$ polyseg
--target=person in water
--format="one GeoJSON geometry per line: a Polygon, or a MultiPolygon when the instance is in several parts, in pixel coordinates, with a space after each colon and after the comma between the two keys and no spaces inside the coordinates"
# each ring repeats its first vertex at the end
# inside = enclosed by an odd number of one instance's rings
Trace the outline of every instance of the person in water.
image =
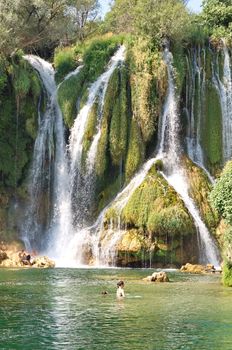
{"type": "Polygon", "coordinates": [[[117,284],[117,294],[116,292],[117,298],[118,298],[120,299],[125,297],[124,288],[124,281],[120,280],[117,284]]]}

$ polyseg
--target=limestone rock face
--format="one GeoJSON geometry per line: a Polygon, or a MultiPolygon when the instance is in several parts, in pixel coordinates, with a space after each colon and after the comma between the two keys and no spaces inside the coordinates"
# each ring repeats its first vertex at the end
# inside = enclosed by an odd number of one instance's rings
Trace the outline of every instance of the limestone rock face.
{"type": "Polygon", "coordinates": [[[0,247],[0,267],[11,268],[23,267],[26,268],[30,267],[34,268],[54,268],[55,266],[55,262],[47,257],[45,256],[36,256],[31,258],[30,263],[29,261],[25,261],[23,262],[21,257],[20,254],[22,254],[23,248],[22,250],[22,245],[20,245],[16,242],[9,245],[3,245],[3,243],[0,247]]]}
{"type": "Polygon", "coordinates": [[[194,264],[187,263],[186,265],[182,266],[180,270],[181,272],[185,272],[197,274],[200,274],[214,272],[216,271],[213,265],[212,264],[202,265],[198,264],[192,265],[194,264]]]}
{"type": "Polygon", "coordinates": [[[169,282],[169,279],[167,274],[165,274],[167,273],[162,271],[160,272],[154,272],[151,276],[147,276],[146,278],[142,279],[149,282],[169,282]]]}
{"type": "Polygon", "coordinates": [[[8,258],[7,253],[4,251],[0,250],[0,264],[6,259],[8,258]]]}
{"type": "Polygon", "coordinates": [[[44,268],[54,268],[55,266],[55,262],[47,257],[45,256],[39,256],[35,258],[33,262],[33,267],[44,268]]]}

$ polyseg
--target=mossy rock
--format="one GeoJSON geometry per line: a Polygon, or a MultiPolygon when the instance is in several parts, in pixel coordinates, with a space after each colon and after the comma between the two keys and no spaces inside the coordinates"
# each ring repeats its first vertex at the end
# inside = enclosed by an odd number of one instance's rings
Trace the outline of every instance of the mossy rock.
{"type": "Polygon", "coordinates": [[[223,275],[222,279],[224,286],[231,287],[232,287],[232,263],[230,262],[226,262],[225,264],[224,262],[223,271],[223,275]]]}
{"type": "Polygon", "coordinates": [[[212,82],[208,81],[205,88],[205,99],[204,108],[203,112],[204,118],[202,122],[201,135],[202,143],[206,160],[207,167],[215,174],[217,170],[221,168],[222,160],[222,115],[220,101],[218,93],[212,82]]]}
{"type": "Polygon", "coordinates": [[[210,204],[209,195],[212,189],[212,186],[207,176],[202,169],[201,169],[189,159],[186,156],[184,159],[184,164],[188,179],[189,183],[189,187],[190,195],[193,199],[197,206],[200,212],[201,216],[203,220],[211,231],[215,233],[216,228],[219,223],[219,218],[216,212],[210,204]]]}
{"type": "Polygon", "coordinates": [[[148,231],[151,235],[165,235],[167,234],[172,235],[189,234],[196,231],[195,230],[193,222],[183,203],[174,190],[170,187],[166,181],[157,171],[154,166],[152,167],[143,183],[136,190],[132,195],[122,213],[122,219],[125,224],[130,226],[141,227],[148,231]]]}

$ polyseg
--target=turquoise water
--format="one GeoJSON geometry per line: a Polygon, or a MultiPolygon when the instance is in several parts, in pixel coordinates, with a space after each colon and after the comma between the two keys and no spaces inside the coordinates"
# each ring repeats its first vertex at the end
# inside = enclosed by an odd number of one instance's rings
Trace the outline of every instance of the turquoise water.
{"type": "Polygon", "coordinates": [[[171,283],[161,284],[148,284],[141,279],[150,274],[151,270],[129,269],[56,269],[50,270],[28,269],[10,270],[0,269],[0,349],[45,350],[55,349],[62,350],[77,349],[138,350],[189,349],[232,350],[232,289],[223,288],[220,283],[220,276],[211,275],[207,276],[188,275],[175,272],[169,272],[171,283]],[[125,283],[126,298],[120,302],[116,300],[116,284],[119,279],[123,279],[125,283]],[[105,290],[109,291],[107,295],[100,294],[105,290]]]}

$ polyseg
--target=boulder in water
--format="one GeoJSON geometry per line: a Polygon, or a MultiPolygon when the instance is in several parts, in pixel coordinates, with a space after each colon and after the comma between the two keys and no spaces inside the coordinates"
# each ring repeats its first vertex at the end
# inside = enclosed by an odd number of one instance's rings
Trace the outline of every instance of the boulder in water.
{"type": "Polygon", "coordinates": [[[45,256],[38,256],[34,258],[32,266],[34,267],[41,268],[54,268],[55,266],[55,262],[47,257],[45,256]]]}
{"type": "Polygon", "coordinates": [[[142,280],[144,280],[150,282],[169,282],[169,279],[167,274],[165,273],[167,272],[162,271],[160,272],[155,272],[150,276],[148,276],[142,280]]]}
{"type": "Polygon", "coordinates": [[[192,273],[196,274],[200,274],[207,273],[216,272],[215,266],[211,264],[203,265],[197,264],[193,264],[187,263],[187,264],[182,266],[180,270],[182,272],[192,273]]]}
{"type": "Polygon", "coordinates": [[[5,260],[8,258],[7,253],[5,251],[1,250],[0,251],[0,264],[5,260]]]}

